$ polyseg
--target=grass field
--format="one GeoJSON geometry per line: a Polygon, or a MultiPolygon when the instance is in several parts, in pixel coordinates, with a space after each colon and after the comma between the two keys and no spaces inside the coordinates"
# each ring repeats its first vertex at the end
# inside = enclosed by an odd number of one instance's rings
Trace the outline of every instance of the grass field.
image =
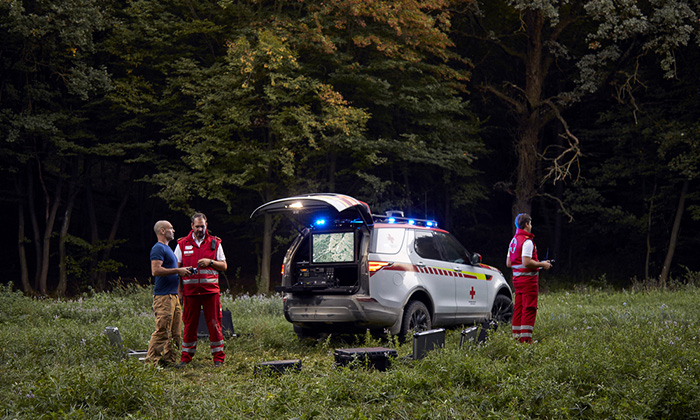
{"type": "Polygon", "coordinates": [[[674,291],[619,292],[584,289],[573,292],[551,292],[541,296],[534,345],[515,344],[507,327],[499,328],[485,344],[458,347],[461,328],[448,329],[445,349],[432,352],[424,359],[416,361],[400,359],[412,352],[410,343],[380,342],[363,335],[350,344],[333,337],[321,342],[299,342],[282,315],[281,296],[222,296],[222,305],[232,311],[237,337],[227,340],[225,367],[213,369],[207,341],[201,342],[193,363],[182,370],[156,368],[120,357],[102,333],[106,326],[118,326],[128,348],[145,348],[155,322],[150,310],[152,290],[136,287],[69,300],[31,299],[0,285],[0,415],[4,419],[105,419],[128,418],[159,419],[395,419],[574,418],[659,419],[700,418],[700,292],[691,285],[674,291]],[[399,357],[386,372],[363,368],[334,367],[333,351],[336,347],[383,346],[397,349],[399,357]],[[301,358],[302,371],[278,376],[253,375],[257,362],[301,358]]]}

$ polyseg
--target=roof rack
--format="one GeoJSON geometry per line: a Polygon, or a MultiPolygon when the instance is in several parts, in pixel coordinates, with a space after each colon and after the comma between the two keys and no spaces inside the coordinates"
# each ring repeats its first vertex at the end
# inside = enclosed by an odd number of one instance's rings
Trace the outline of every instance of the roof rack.
{"type": "Polygon", "coordinates": [[[410,218],[404,217],[404,213],[402,211],[390,210],[391,211],[386,211],[384,215],[373,214],[372,217],[375,223],[404,224],[428,227],[438,227],[438,223],[434,220],[424,219],[410,218]]]}

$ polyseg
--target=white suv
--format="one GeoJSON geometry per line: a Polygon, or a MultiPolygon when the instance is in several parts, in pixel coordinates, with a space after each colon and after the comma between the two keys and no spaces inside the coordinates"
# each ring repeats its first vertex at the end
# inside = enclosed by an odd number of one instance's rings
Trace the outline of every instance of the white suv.
{"type": "Polygon", "coordinates": [[[336,194],[310,194],[271,201],[257,208],[251,215],[285,213],[294,218],[304,227],[289,248],[283,262],[283,277],[278,291],[284,292],[284,315],[292,323],[299,337],[317,337],[324,333],[353,333],[368,330],[378,334],[386,332],[404,337],[410,333],[442,326],[465,324],[492,319],[498,322],[509,322],[512,316],[512,292],[499,269],[481,263],[481,255],[468,252],[455,238],[432,221],[405,218],[400,214],[372,215],[368,205],[352,197],[336,194]]]}

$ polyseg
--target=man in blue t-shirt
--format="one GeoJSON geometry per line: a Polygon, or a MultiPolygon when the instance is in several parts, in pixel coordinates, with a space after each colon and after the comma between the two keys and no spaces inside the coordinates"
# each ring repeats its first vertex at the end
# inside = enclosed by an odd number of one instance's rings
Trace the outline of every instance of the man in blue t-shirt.
{"type": "Polygon", "coordinates": [[[158,241],[152,248],[150,253],[151,271],[155,279],[153,305],[156,327],[150,339],[147,353],[146,362],[156,364],[160,363],[167,366],[174,366],[179,357],[180,347],[182,336],[182,308],[178,297],[179,277],[189,274],[190,267],[178,267],[178,261],[168,243],[174,239],[174,228],[170,222],[163,220],[156,222],[154,228],[158,241]]]}

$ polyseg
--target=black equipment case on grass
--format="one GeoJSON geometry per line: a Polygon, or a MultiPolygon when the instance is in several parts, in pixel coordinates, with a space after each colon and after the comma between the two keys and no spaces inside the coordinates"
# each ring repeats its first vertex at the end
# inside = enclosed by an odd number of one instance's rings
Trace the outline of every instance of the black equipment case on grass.
{"type": "MultiPolygon", "coordinates": [[[[222,332],[225,338],[231,338],[237,336],[234,331],[232,320],[232,315],[229,309],[222,309],[222,332]]],[[[198,339],[207,338],[209,334],[203,310],[200,310],[200,315],[197,332],[198,339]]]]}
{"type": "Polygon", "coordinates": [[[336,366],[345,366],[356,360],[364,366],[372,367],[381,371],[385,371],[390,365],[392,358],[396,358],[399,354],[395,350],[382,347],[368,347],[364,348],[354,348],[336,349],[334,353],[336,366]]]}
{"type": "Polygon", "coordinates": [[[411,358],[415,360],[421,359],[425,356],[427,352],[437,348],[444,348],[445,344],[445,329],[443,328],[419,332],[418,332],[413,335],[413,351],[411,358]]]}
{"type": "Polygon", "coordinates": [[[460,349],[465,343],[475,343],[479,344],[484,343],[487,339],[489,334],[496,331],[498,324],[493,321],[485,321],[479,325],[475,325],[466,329],[461,332],[461,337],[459,345],[460,349]]]}
{"type": "Polygon", "coordinates": [[[290,360],[272,361],[262,362],[256,365],[254,371],[254,375],[266,374],[270,375],[275,374],[280,375],[288,371],[292,372],[296,372],[301,371],[302,365],[301,360],[297,359],[298,360],[290,360]]]}

